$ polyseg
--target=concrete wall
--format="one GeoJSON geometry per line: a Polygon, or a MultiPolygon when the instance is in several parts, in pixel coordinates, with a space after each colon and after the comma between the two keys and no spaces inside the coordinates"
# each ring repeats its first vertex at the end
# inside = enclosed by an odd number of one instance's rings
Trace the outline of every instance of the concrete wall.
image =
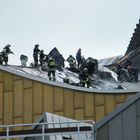
{"type": "Polygon", "coordinates": [[[109,113],[122,103],[126,101],[127,98],[136,93],[123,93],[119,94],[115,93],[94,93],[83,91],[78,91],[73,89],[69,89],[48,84],[29,79],[7,72],[1,70],[0,73],[0,124],[3,125],[8,124],[27,123],[36,122],[37,118],[43,114],[44,112],[48,112],[56,114],[70,118],[78,120],[85,120],[83,119],[99,121],[101,119],[109,113]]]}
{"type": "Polygon", "coordinates": [[[122,111],[120,112],[108,121],[102,125],[102,126],[97,129],[96,130],[96,140],[140,140],[140,99],[139,99],[127,107],[122,111]]]}

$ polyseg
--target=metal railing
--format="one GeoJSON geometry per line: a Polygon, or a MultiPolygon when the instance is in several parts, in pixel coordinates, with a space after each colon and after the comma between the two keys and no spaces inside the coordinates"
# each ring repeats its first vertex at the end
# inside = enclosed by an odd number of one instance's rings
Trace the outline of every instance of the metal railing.
{"type": "Polygon", "coordinates": [[[87,134],[89,135],[90,133],[90,140],[94,140],[94,122],[92,121],[87,121],[83,120],[85,121],[73,121],[61,122],[55,123],[57,122],[51,123],[35,123],[23,124],[5,125],[1,125],[0,127],[3,131],[0,132],[0,139],[5,139],[9,140],[11,138],[24,138],[22,139],[29,137],[37,137],[39,136],[43,139],[41,140],[45,140],[45,136],[53,136],[57,135],[61,136],[66,135],[70,135],[68,136],[74,135],[87,134]],[[57,124],[57,128],[56,126],[57,124]]]}

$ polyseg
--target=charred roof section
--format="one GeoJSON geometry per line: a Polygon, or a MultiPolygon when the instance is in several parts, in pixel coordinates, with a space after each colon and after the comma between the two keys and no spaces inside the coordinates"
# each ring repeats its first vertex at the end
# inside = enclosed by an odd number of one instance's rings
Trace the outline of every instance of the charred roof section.
{"type": "Polygon", "coordinates": [[[128,54],[132,51],[138,48],[139,47],[140,47],[140,20],[139,18],[139,23],[137,24],[136,25],[136,29],[135,27],[134,32],[132,36],[129,44],[127,49],[126,54],[128,54]]]}

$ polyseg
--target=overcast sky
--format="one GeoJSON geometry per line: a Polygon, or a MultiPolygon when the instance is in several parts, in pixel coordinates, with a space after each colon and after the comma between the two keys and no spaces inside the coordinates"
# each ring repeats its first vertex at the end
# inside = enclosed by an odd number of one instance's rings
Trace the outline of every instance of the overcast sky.
{"type": "Polygon", "coordinates": [[[82,55],[86,58],[90,56],[97,59],[119,55],[123,55],[126,50],[135,28],[139,20],[140,16],[140,0],[0,0],[0,46],[1,50],[7,44],[11,44],[11,50],[16,54],[14,55],[10,54],[9,57],[10,58],[9,63],[20,64],[19,58],[21,54],[26,54],[29,58],[29,63],[33,61],[32,54],[34,46],[36,43],[40,44],[40,49],[44,49],[45,53],[48,54],[53,47],[57,47],[61,54],[66,58],[71,54],[75,57],[76,52],[80,47],[82,50],[82,55]]]}

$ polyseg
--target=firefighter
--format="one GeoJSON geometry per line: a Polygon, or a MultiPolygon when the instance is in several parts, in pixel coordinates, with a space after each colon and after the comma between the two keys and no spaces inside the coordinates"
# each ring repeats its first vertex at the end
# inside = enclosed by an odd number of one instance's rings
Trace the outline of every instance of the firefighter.
{"type": "Polygon", "coordinates": [[[40,53],[39,57],[40,65],[41,67],[44,61],[45,56],[44,51],[45,50],[41,50],[40,53]]]}
{"type": "Polygon", "coordinates": [[[123,66],[121,62],[119,61],[117,61],[116,68],[116,72],[118,76],[117,78],[119,82],[123,83],[124,78],[124,74],[125,74],[123,66]]]}
{"type": "Polygon", "coordinates": [[[79,69],[82,62],[81,49],[82,48],[79,48],[76,54],[77,66],[79,69]]]}
{"type": "Polygon", "coordinates": [[[75,68],[76,66],[76,62],[75,58],[71,55],[70,54],[68,58],[67,59],[67,60],[69,63],[70,68],[75,68]]]}
{"type": "Polygon", "coordinates": [[[3,49],[2,54],[3,60],[5,63],[6,66],[8,63],[8,55],[11,54],[15,54],[11,51],[10,47],[12,46],[9,44],[7,44],[3,49]]]}
{"type": "Polygon", "coordinates": [[[129,80],[132,81],[138,82],[138,69],[137,68],[132,66],[133,65],[129,65],[127,68],[128,72],[129,80]]]}
{"type": "Polygon", "coordinates": [[[3,59],[2,52],[0,52],[0,65],[4,64],[3,63],[3,59]]]}
{"type": "Polygon", "coordinates": [[[28,60],[28,57],[27,56],[22,54],[20,57],[20,59],[22,67],[26,67],[26,64],[28,60]]]}
{"type": "Polygon", "coordinates": [[[54,82],[56,80],[55,75],[55,71],[56,67],[55,60],[51,57],[50,56],[48,63],[48,67],[49,69],[48,74],[49,80],[52,80],[52,78],[54,82]]]}
{"type": "Polygon", "coordinates": [[[47,63],[48,63],[49,58],[47,54],[45,54],[44,62],[47,63]]]}
{"type": "Polygon", "coordinates": [[[84,88],[87,84],[87,88],[89,88],[90,84],[90,82],[87,68],[84,68],[80,74],[79,77],[80,81],[80,85],[81,83],[84,88]]]}
{"type": "Polygon", "coordinates": [[[39,45],[40,44],[35,44],[35,46],[33,50],[33,55],[35,67],[36,69],[38,66],[38,56],[40,52],[39,45]]]}

